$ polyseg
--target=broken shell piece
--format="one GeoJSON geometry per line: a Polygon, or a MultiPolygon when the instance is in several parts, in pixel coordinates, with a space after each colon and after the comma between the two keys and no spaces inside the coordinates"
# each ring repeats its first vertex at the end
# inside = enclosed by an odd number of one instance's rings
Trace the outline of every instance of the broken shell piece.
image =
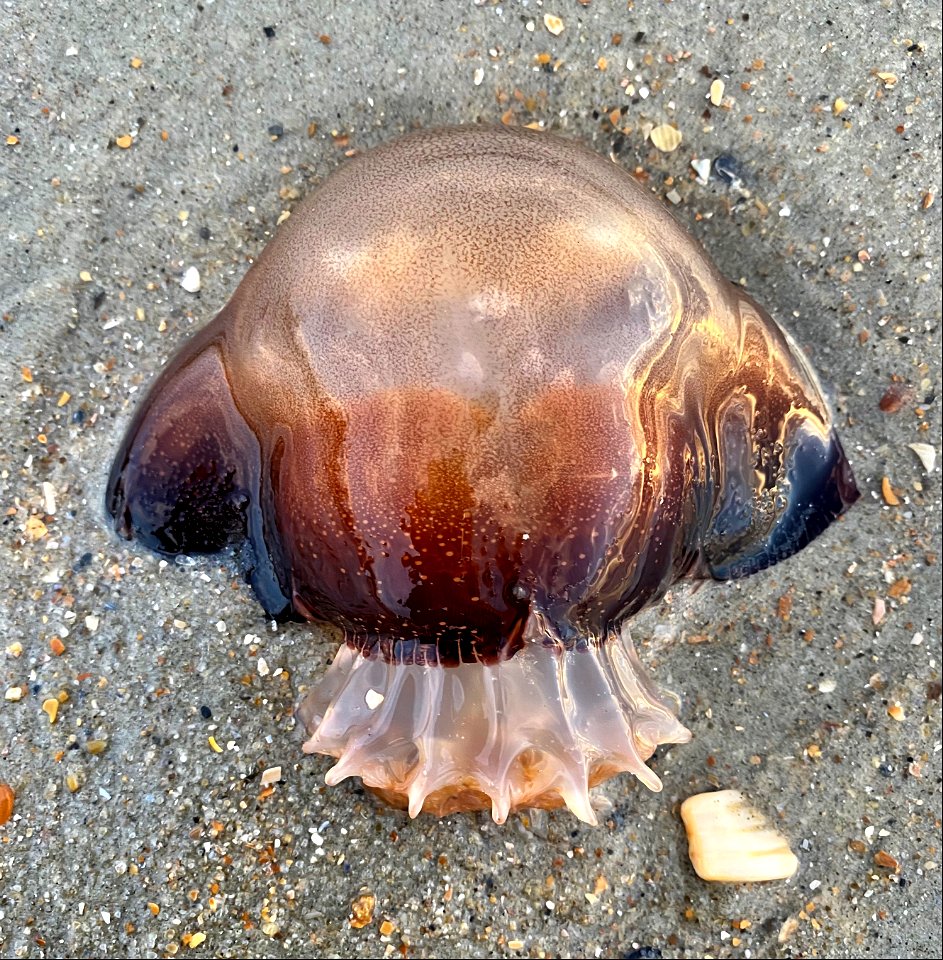
{"type": "Polygon", "coordinates": [[[927,474],[931,474],[933,472],[936,460],[936,450],[932,445],[920,442],[908,444],[908,446],[917,456],[920,460],[927,474]]]}
{"type": "Polygon", "coordinates": [[[752,807],[738,790],[725,790],[699,794],[687,799],[681,806],[681,815],[687,834],[691,862],[699,877],[705,880],[721,882],[756,882],[790,878],[798,870],[798,860],[789,848],[786,838],[772,827],[764,816],[752,807]]]}
{"type": "Polygon", "coordinates": [[[282,770],[281,766],[273,766],[264,770],[261,776],[261,785],[265,787],[278,782],[282,779],[282,770]]]}
{"type": "Polygon", "coordinates": [[[681,131],[669,124],[662,124],[655,127],[651,130],[650,137],[652,143],[659,151],[667,153],[673,152],[681,144],[683,137],[681,131]]]}

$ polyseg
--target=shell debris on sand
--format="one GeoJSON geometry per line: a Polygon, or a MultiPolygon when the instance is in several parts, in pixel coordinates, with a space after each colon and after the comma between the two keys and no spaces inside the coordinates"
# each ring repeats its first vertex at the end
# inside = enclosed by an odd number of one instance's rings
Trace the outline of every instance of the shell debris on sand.
{"type": "Polygon", "coordinates": [[[773,828],[765,817],[750,805],[742,793],[734,789],[699,794],[686,799],[680,808],[687,835],[691,862],[699,877],[705,880],[721,882],[756,882],[791,878],[798,870],[798,860],[790,849],[785,837],[773,828]]]}
{"type": "Polygon", "coordinates": [[[12,787],[5,783],[0,782],[0,826],[5,825],[11,818],[13,814],[15,805],[15,792],[12,787]]]}

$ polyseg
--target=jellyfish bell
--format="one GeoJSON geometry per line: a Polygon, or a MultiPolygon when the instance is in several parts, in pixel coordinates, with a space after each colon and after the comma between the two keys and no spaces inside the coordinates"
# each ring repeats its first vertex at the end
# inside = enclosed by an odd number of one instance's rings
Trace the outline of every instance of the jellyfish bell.
{"type": "Polygon", "coordinates": [[[470,127],[415,133],[352,160],[333,174],[284,223],[218,316],[172,358],[137,411],[111,470],[106,502],[118,531],[166,554],[212,552],[239,542],[249,581],[268,615],[336,624],[346,637],[331,667],[298,706],[308,751],[335,756],[328,783],[353,776],[412,815],[489,807],[499,823],[516,807],[565,805],[584,821],[595,822],[589,791],[595,783],[626,770],[656,790],[660,781],[645,763],[659,744],[687,740],[674,700],[650,682],[628,638],[627,622],[681,579],[738,578],[787,558],[819,534],[859,496],[816,377],[794,344],[765,311],[723,277],[658,200],[615,165],[564,139],[506,128],[470,127]]]}

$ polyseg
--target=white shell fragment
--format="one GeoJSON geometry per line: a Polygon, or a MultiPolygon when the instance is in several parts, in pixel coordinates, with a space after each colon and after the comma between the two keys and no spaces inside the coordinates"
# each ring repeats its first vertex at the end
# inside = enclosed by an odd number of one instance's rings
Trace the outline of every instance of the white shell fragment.
{"type": "Polygon", "coordinates": [[[920,460],[927,474],[932,473],[936,462],[936,449],[931,445],[926,443],[916,442],[907,445],[915,453],[920,460]]]}
{"type": "Polygon", "coordinates": [[[691,161],[691,166],[694,170],[697,176],[698,182],[703,185],[708,183],[712,164],[712,160],[708,158],[700,158],[691,161]]]}
{"type": "Polygon", "coordinates": [[[49,515],[55,515],[57,508],[56,493],[55,488],[52,483],[45,481],[42,484],[42,488],[44,503],[44,512],[49,515]]]}
{"type": "Polygon", "coordinates": [[[691,862],[699,877],[705,880],[720,882],[758,882],[790,878],[798,870],[798,860],[789,847],[786,838],[772,827],[764,816],[752,807],[738,790],[725,790],[694,795],[683,802],[680,812],[687,834],[691,862]]]}
{"type": "Polygon", "coordinates": [[[195,293],[199,291],[201,287],[201,279],[198,267],[191,266],[186,269],[180,282],[181,287],[186,291],[191,293],[195,293]]]}

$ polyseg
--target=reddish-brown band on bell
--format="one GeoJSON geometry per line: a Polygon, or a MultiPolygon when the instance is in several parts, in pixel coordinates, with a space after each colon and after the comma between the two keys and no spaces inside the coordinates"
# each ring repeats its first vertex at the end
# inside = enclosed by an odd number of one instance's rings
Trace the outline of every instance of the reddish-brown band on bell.
{"type": "MultiPolygon", "coordinates": [[[[790,556],[817,535],[858,497],[817,380],[787,336],[761,308],[717,273],[700,247],[646,190],[614,165],[563,139],[501,128],[459,128],[411,135],[347,163],[293,213],[247,275],[229,304],[167,367],[133,420],[111,475],[107,502],[119,531],[163,552],[215,551],[232,541],[247,540],[249,577],[268,614],[334,622],[367,660],[403,670],[417,690],[462,676],[463,689],[480,682],[464,668],[493,669],[538,647],[587,652],[613,642],[626,618],[656,600],[681,577],[740,577],[790,556]]],[[[544,795],[481,783],[481,769],[463,772],[443,758],[423,782],[449,792],[439,775],[446,767],[458,793],[491,796],[496,812],[544,795]]],[[[419,747],[363,778],[378,789],[415,799],[419,747]]],[[[318,694],[306,717],[317,750],[344,756],[344,734],[324,734],[338,705],[318,694]]],[[[585,747],[585,784],[610,767],[604,747],[585,747]]],[[[533,737],[504,765],[517,783],[542,777],[522,771],[533,737]]],[[[668,710],[652,744],[681,736],[668,710]]],[[[549,772],[540,789],[570,803],[549,772]]]]}

